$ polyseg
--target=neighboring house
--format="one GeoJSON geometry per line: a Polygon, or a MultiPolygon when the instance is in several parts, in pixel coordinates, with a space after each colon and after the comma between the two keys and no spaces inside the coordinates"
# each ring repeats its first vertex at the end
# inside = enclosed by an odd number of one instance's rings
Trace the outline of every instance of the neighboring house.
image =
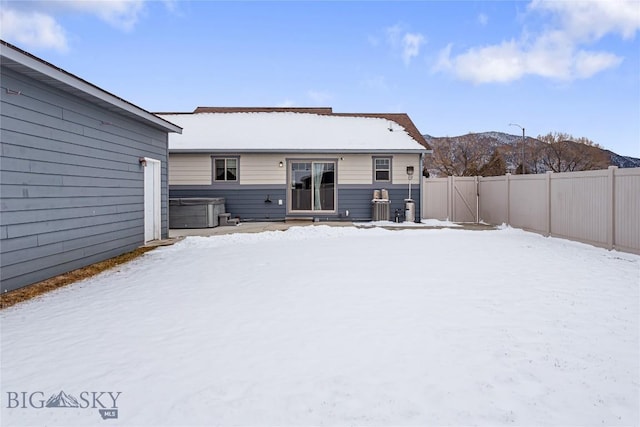
{"type": "Polygon", "coordinates": [[[410,182],[413,198],[418,202],[421,187],[423,158],[431,150],[424,138],[406,114],[364,114],[334,113],[331,108],[230,108],[200,107],[191,113],[156,113],[161,117],[183,127],[183,133],[169,135],[169,181],[171,198],[204,197],[224,197],[227,211],[242,220],[279,220],[302,217],[317,220],[371,220],[373,190],[387,190],[391,201],[391,219],[397,209],[404,213],[404,201],[408,196],[410,182]],[[407,167],[412,167],[414,172],[411,182],[407,174],[407,167]]]}
{"type": "Polygon", "coordinates": [[[181,133],[181,128],[89,83],[10,44],[0,40],[1,89],[0,96],[0,275],[2,292],[11,290],[130,251],[150,240],[168,237],[167,180],[168,133],[181,133]]]}

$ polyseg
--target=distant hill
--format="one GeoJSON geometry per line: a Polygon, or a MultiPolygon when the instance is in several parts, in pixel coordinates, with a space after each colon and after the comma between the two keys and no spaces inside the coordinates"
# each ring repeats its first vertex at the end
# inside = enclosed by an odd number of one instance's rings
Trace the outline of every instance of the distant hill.
{"type": "Polygon", "coordinates": [[[640,159],[628,156],[619,155],[609,150],[603,150],[608,155],[611,160],[611,165],[616,166],[620,168],[631,168],[640,167],[640,159]]]}
{"type": "MultiPolygon", "coordinates": [[[[426,140],[434,149],[453,150],[454,146],[462,145],[474,153],[452,154],[452,162],[465,162],[469,159],[478,163],[475,167],[479,168],[484,163],[495,153],[499,153],[504,159],[507,172],[515,173],[522,160],[522,136],[492,131],[490,132],[476,133],[450,137],[437,137],[427,134],[423,135],[426,140]]],[[[579,148],[582,156],[588,158],[585,169],[605,168],[611,165],[621,168],[640,167],[640,158],[620,155],[609,150],[603,149],[595,145],[589,146],[570,141],[563,141],[568,147],[579,148]]],[[[525,137],[525,160],[527,171],[531,173],[542,173],[553,169],[541,159],[540,153],[550,145],[533,137],[525,137]]],[[[440,176],[448,175],[432,163],[426,165],[431,176],[440,176]]],[[[462,167],[456,170],[460,172],[466,168],[462,167]]],[[[576,171],[581,169],[578,164],[576,171]]],[[[453,173],[457,175],[464,173],[453,173]]]]}

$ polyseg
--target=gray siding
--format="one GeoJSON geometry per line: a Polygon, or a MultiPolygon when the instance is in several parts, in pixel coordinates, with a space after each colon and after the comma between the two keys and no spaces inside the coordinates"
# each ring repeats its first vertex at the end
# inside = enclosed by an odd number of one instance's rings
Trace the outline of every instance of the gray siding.
{"type": "Polygon", "coordinates": [[[167,214],[167,132],[98,107],[84,100],[38,82],[3,67],[1,71],[0,114],[0,258],[2,290],[11,290],[132,250],[144,243],[144,204],[143,195],[144,171],[138,160],[142,156],[162,161],[162,236],[166,238],[168,229],[167,214]]]}
{"type": "MultiPolygon", "coordinates": [[[[376,185],[371,185],[367,186],[351,186],[344,188],[339,188],[338,202],[339,212],[343,214],[347,210],[349,210],[349,217],[354,221],[370,221],[372,218],[372,208],[371,203],[374,189],[379,189],[384,188],[388,190],[390,202],[390,217],[393,221],[396,209],[400,210],[401,217],[404,217],[404,201],[408,196],[408,185],[388,185],[384,186],[376,185]]],[[[419,185],[412,185],[412,197],[416,205],[416,213],[415,217],[418,221],[420,217],[419,200],[419,185]]]]}
{"type": "MultiPolygon", "coordinates": [[[[296,216],[286,213],[286,186],[264,185],[266,186],[240,186],[236,189],[215,189],[211,186],[170,186],[170,198],[195,197],[225,197],[225,207],[232,217],[239,217],[242,221],[253,220],[282,220],[288,216],[296,216]],[[283,200],[283,205],[277,205],[278,198],[283,200]],[[268,195],[272,203],[264,203],[268,195]]],[[[338,208],[337,212],[332,215],[323,214],[315,216],[321,220],[349,219],[355,221],[370,221],[372,217],[371,201],[374,189],[383,188],[378,185],[350,185],[348,186],[338,186],[337,192],[338,208]],[[346,217],[346,210],[349,210],[349,217],[346,217]]],[[[404,201],[408,196],[408,185],[386,185],[391,202],[391,217],[398,208],[404,215],[404,201]]],[[[412,194],[416,203],[416,218],[420,219],[419,204],[419,185],[412,185],[412,194]]],[[[309,214],[301,214],[305,217],[314,216],[309,214]]]]}
{"type": "Polygon", "coordinates": [[[264,221],[277,220],[283,220],[286,215],[286,189],[284,185],[282,186],[251,186],[250,188],[226,189],[213,189],[209,186],[172,186],[170,189],[170,198],[195,197],[221,197],[225,199],[225,210],[233,217],[240,217],[242,221],[253,220],[260,220],[264,221]],[[268,195],[272,203],[265,203],[268,195]],[[283,205],[278,205],[278,199],[283,200],[283,205]]]}

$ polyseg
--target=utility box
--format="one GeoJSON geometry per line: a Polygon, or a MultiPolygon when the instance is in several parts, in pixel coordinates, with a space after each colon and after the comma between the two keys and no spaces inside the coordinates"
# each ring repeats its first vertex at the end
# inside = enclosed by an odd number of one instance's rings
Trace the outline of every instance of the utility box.
{"type": "Polygon", "coordinates": [[[219,226],[219,215],[225,213],[225,198],[173,198],[169,200],[169,228],[173,229],[196,228],[210,228],[219,226]]]}
{"type": "Polygon", "coordinates": [[[410,199],[405,199],[405,222],[415,222],[415,204],[414,200],[410,199]]]}
{"type": "Polygon", "coordinates": [[[372,202],[372,221],[390,221],[390,200],[378,199],[379,200],[374,199],[372,202]]]}
{"type": "Polygon", "coordinates": [[[381,190],[374,190],[372,202],[372,221],[390,221],[390,203],[388,190],[383,189],[381,190]]]}

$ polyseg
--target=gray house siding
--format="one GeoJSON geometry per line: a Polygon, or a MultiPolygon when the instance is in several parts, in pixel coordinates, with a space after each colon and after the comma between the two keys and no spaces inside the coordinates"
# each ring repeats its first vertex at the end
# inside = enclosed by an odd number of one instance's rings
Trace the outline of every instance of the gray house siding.
{"type": "MultiPolygon", "coordinates": [[[[242,186],[236,189],[216,189],[211,186],[171,186],[170,191],[170,198],[180,198],[221,197],[225,198],[225,209],[235,217],[239,217],[242,221],[255,220],[283,220],[287,217],[295,217],[295,214],[288,214],[286,210],[287,193],[286,186],[272,186],[242,186]],[[264,203],[268,196],[272,203],[264,203]],[[283,205],[278,205],[279,198],[283,201],[283,205]]],[[[372,217],[371,200],[375,189],[386,188],[389,192],[389,197],[391,201],[391,216],[393,217],[395,209],[400,209],[404,216],[404,201],[408,196],[408,186],[402,185],[388,185],[384,186],[367,184],[369,185],[358,185],[338,186],[337,191],[338,208],[336,214],[327,214],[315,215],[307,213],[299,216],[308,217],[312,216],[322,220],[335,220],[340,219],[358,221],[370,221],[372,217]],[[346,216],[346,210],[349,210],[349,217],[346,216]]],[[[419,185],[412,185],[412,194],[419,195],[419,185]]],[[[418,199],[416,201],[416,218],[420,218],[418,199]]]]}
{"type": "MultiPolygon", "coordinates": [[[[389,185],[385,186],[377,185],[369,185],[367,186],[350,186],[339,189],[339,193],[338,202],[339,212],[343,213],[349,209],[349,217],[355,221],[370,221],[372,218],[372,211],[371,202],[374,190],[384,188],[388,190],[390,203],[390,219],[393,221],[395,210],[398,209],[404,218],[404,201],[408,196],[408,185],[389,185]]],[[[416,204],[416,213],[415,218],[420,218],[419,213],[419,185],[412,185],[412,196],[416,204]]]]}
{"type": "Polygon", "coordinates": [[[237,189],[214,189],[209,186],[174,186],[170,187],[170,198],[197,197],[223,197],[225,200],[225,211],[231,213],[231,217],[240,217],[242,221],[254,220],[271,221],[284,219],[286,215],[286,186],[264,185],[266,186],[252,186],[248,188],[241,187],[237,189]],[[272,203],[264,203],[268,196],[272,203]],[[278,199],[283,200],[283,205],[278,205],[278,199]]]}
{"type": "Polygon", "coordinates": [[[162,161],[161,179],[162,183],[161,216],[162,237],[167,237],[168,228],[167,215],[167,132],[100,107],[2,66],[0,101],[0,258],[2,291],[11,290],[130,251],[144,243],[144,170],[139,161],[140,156],[162,161]]]}

